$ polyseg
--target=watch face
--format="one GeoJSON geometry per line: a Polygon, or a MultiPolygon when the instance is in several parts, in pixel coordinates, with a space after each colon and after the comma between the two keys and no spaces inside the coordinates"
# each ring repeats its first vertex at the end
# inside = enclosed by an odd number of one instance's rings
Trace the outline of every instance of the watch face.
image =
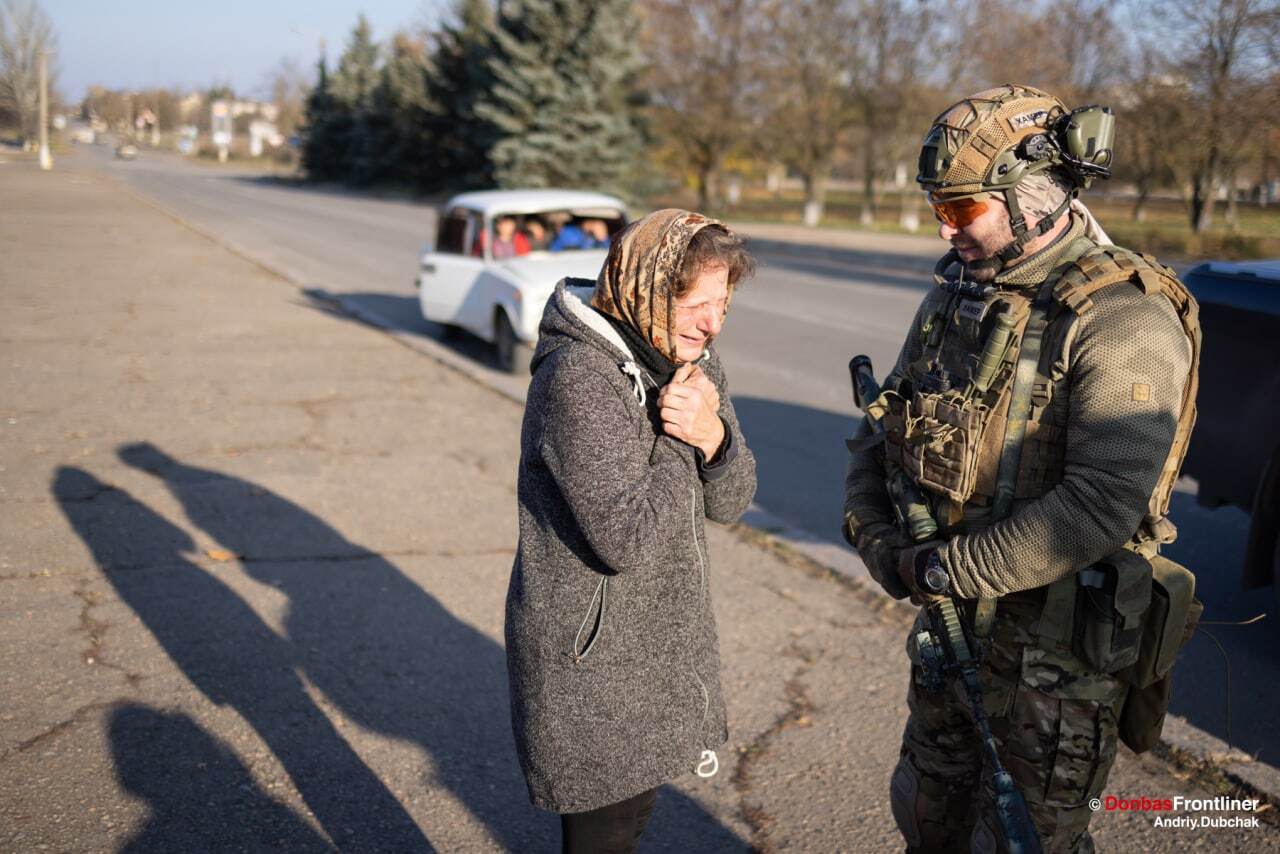
{"type": "Polygon", "coordinates": [[[937,593],[943,593],[947,588],[949,580],[947,573],[942,568],[930,565],[926,569],[924,575],[925,586],[932,592],[937,593]]]}

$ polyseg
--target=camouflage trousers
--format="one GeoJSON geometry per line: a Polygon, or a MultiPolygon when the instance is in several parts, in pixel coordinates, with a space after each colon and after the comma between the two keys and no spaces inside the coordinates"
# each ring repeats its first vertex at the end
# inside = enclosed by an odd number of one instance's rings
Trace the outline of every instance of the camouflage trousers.
{"type": "MultiPolygon", "coordinates": [[[[1000,602],[990,638],[984,642],[980,684],[1001,760],[1022,791],[1045,852],[1092,852],[1089,800],[1101,795],[1115,758],[1118,719],[1128,687],[1113,676],[1092,670],[1063,647],[1043,648],[1032,632],[1041,607],[1033,600],[1010,597],[1000,602]]],[[[910,714],[904,733],[900,760],[890,783],[892,812],[911,852],[1003,852],[995,811],[990,768],[984,761],[969,702],[958,678],[939,694],[930,694],[922,685],[914,636],[925,625],[922,613],[907,643],[913,674],[908,696],[910,714]]]]}

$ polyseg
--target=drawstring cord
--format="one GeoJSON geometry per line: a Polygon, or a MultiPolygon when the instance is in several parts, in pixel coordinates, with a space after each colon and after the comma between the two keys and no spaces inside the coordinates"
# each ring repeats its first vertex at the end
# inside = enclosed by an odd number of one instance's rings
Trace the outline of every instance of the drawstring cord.
{"type": "Polygon", "coordinates": [[[621,371],[632,379],[633,387],[633,391],[642,407],[646,402],[646,394],[643,382],[643,373],[637,364],[633,361],[620,364],[621,371]]]}

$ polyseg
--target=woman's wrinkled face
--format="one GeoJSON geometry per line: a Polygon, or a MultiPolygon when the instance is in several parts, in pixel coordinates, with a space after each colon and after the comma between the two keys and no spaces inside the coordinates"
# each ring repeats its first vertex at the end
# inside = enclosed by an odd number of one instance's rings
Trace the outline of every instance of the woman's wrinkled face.
{"type": "Polygon", "coordinates": [[[729,273],[728,266],[705,267],[695,280],[693,288],[675,301],[675,320],[674,329],[677,359],[681,362],[691,362],[700,357],[711,340],[720,332],[726,315],[729,291],[728,277],[729,273]]]}

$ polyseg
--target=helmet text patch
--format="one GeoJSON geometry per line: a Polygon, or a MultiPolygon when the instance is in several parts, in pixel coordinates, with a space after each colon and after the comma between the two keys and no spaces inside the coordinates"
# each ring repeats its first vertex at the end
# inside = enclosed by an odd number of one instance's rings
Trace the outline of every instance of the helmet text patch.
{"type": "Polygon", "coordinates": [[[1049,112],[1046,109],[1040,108],[1009,117],[1008,122],[1011,129],[1015,131],[1034,126],[1043,126],[1049,112]]]}

